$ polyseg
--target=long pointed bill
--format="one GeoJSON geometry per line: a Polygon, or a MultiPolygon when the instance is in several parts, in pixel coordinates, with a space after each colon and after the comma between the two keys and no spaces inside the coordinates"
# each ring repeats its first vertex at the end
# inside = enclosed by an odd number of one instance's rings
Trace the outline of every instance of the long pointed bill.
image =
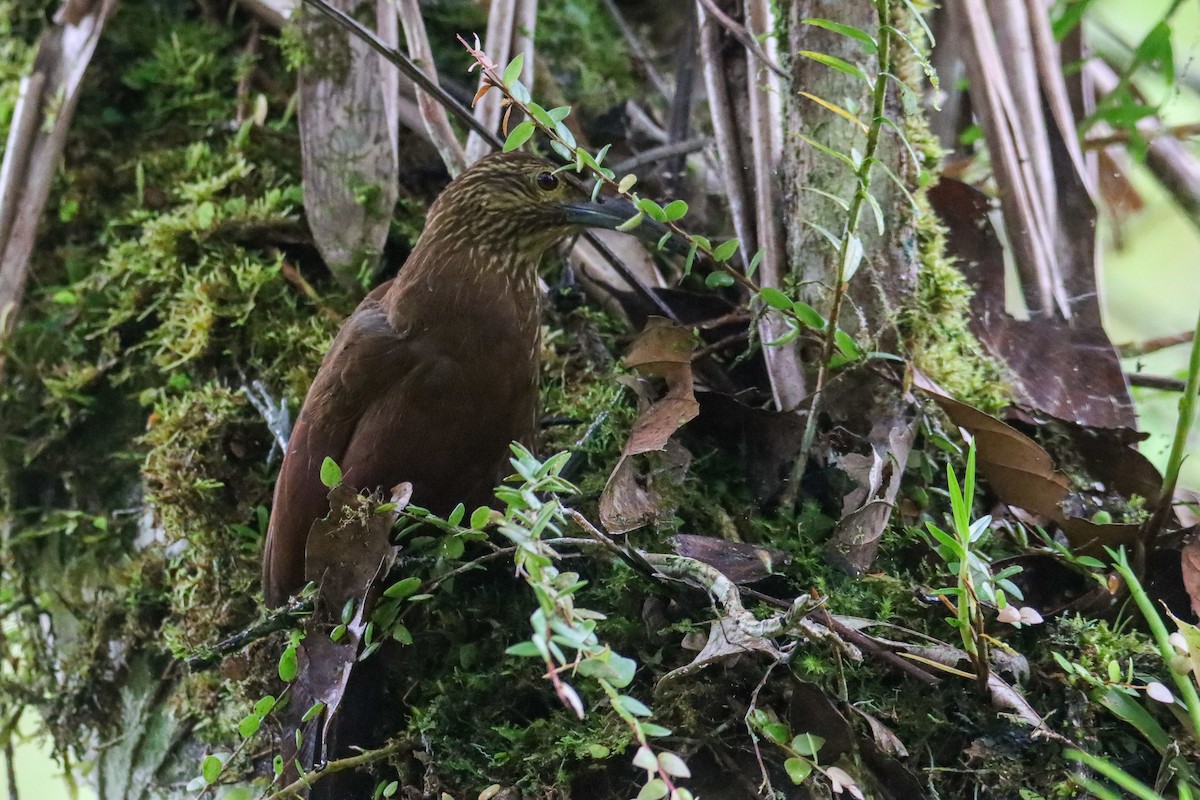
{"type": "MultiPolygon", "coordinates": [[[[587,201],[577,202],[566,205],[564,209],[569,223],[586,227],[617,229],[650,241],[657,241],[672,232],[663,224],[655,221],[644,215],[635,227],[629,228],[621,227],[639,215],[638,209],[630,202],[621,198],[610,198],[595,202],[587,201]]],[[[685,242],[675,235],[671,235],[663,245],[663,249],[675,254],[684,255],[688,252],[689,248],[685,242]]]]}

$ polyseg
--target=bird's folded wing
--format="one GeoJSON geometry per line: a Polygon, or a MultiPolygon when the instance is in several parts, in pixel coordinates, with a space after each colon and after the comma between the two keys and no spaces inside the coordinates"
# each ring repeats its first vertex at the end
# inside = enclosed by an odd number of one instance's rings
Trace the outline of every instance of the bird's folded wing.
{"type": "Polygon", "coordinates": [[[311,387],[289,441],[276,485],[263,562],[263,589],[268,605],[278,605],[304,585],[304,551],[311,523],[328,513],[327,488],[322,484],[319,471],[326,456],[341,465],[361,417],[375,398],[385,393],[388,383],[401,382],[413,365],[403,333],[392,328],[374,300],[377,293],[373,292],[347,320],[325,359],[311,387]]]}

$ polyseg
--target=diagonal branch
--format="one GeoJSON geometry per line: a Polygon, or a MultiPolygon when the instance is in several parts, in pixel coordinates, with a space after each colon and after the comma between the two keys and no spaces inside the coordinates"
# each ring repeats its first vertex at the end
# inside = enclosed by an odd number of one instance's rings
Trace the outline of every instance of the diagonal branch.
{"type": "Polygon", "coordinates": [[[427,75],[406,55],[393,48],[389,47],[368,29],[349,16],[332,7],[324,0],[303,0],[304,3],[317,10],[360,39],[394,65],[421,89],[437,99],[452,115],[495,148],[499,148],[503,143],[496,134],[476,120],[470,111],[427,75]]]}
{"type": "MultiPolygon", "coordinates": [[[[466,166],[466,155],[451,125],[444,105],[437,98],[418,88],[416,96],[423,123],[433,143],[452,177],[461,173],[466,166]]],[[[410,55],[416,65],[424,65],[430,80],[437,86],[438,82],[432,49],[427,35],[418,0],[396,0],[395,7],[401,23],[410,55]]]]}

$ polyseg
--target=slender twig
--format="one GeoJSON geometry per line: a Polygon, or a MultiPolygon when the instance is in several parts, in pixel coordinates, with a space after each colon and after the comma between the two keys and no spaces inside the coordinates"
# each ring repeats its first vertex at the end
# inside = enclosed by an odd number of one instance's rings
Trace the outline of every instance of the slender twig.
{"type": "Polygon", "coordinates": [[[613,0],[604,0],[604,5],[633,55],[642,65],[658,93],[664,97],[668,97],[672,94],[668,82],[654,64],[638,36],[629,25],[613,0]]]}
{"type": "Polygon", "coordinates": [[[657,571],[647,560],[646,555],[633,548],[624,548],[616,544],[613,540],[598,529],[583,515],[574,509],[564,508],[564,514],[578,525],[591,537],[637,572],[652,577],[656,575],[657,571]]]}
{"type": "MultiPolygon", "coordinates": [[[[515,13],[515,0],[492,0],[488,13],[488,20],[485,35],[484,47],[495,56],[501,65],[507,63],[510,57],[515,13]]],[[[495,131],[500,121],[502,108],[498,98],[485,96],[474,103],[474,119],[489,131],[495,131]]],[[[466,156],[469,163],[473,163],[487,153],[488,149],[486,143],[473,134],[467,137],[466,156]]]]}
{"type": "Polygon", "coordinates": [[[303,276],[298,269],[292,262],[281,258],[279,262],[281,276],[293,286],[313,304],[321,315],[332,321],[340,324],[344,319],[344,315],[324,303],[319,293],[303,276]]]}
{"type": "Polygon", "coordinates": [[[752,198],[746,177],[751,166],[746,160],[749,155],[735,138],[735,132],[740,130],[726,78],[719,33],[714,22],[706,12],[700,19],[700,51],[712,128],[715,139],[722,181],[734,229],[743,249],[742,256],[747,259],[746,249],[757,248],[757,238],[753,219],[752,198]]]}
{"type": "Polygon", "coordinates": [[[325,777],[343,771],[375,763],[395,755],[412,746],[412,742],[405,740],[397,740],[377,749],[365,751],[358,755],[328,762],[323,767],[309,771],[291,783],[270,795],[266,800],[284,800],[301,796],[302,792],[325,777]]]}
{"type": "Polygon", "coordinates": [[[1120,358],[1131,358],[1148,354],[1177,345],[1190,343],[1195,339],[1195,334],[1192,330],[1166,336],[1157,337],[1141,342],[1131,342],[1116,346],[1117,353],[1120,358]]]}
{"type": "Polygon", "coordinates": [[[872,117],[868,130],[866,143],[857,172],[857,189],[850,203],[847,224],[840,243],[838,254],[838,271],[831,310],[828,319],[816,381],[809,408],[799,454],[781,502],[785,505],[794,505],[807,463],[807,454],[814,440],[819,413],[819,407],[829,370],[829,363],[834,352],[838,322],[847,288],[846,273],[852,243],[855,239],[862,208],[868,197],[872,168],[874,164],[884,117],[890,52],[890,7],[887,0],[875,0],[879,16],[878,55],[878,73],[874,85],[872,117]]]}
{"type": "MultiPolygon", "coordinates": [[[[418,88],[416,98],[422,120],[429,135],[451,176],[456,176],[464,170],[466,165],[465,152],[449,122],[445,106],[434,96],[418,88]]],[[[431,82],[437,85],[438,81],[433,54],[419,5],[417,0],[397,0],[395,7],[403,29],[406,43],[411,57],[416,65],[423,65],[431,82]]]]}
{"type": "Polygon", "coordinates": [[[185,665],[192,671],[203,669],[219,661],[228,654],[241,649],[248,644],[263,638],[277,631],[290,628],[297,618],[312,612],[312,601],[301,598],[292,598],[288,605],[275,611],[264,619],[185,660],[185,665]]]}
{"type": "Polygon", "coordinates": [[[762,796],[769,797],[774,797],[775,795],[759,744],[759,738],[750,719],[751,715],[758,707],[758,699],[762,690],[766,685],[772,672],[780,662],[774,660],[767,668],[752,693],[750,701],[743,716],[743,720],[750,738],[762,780],[758,788],[762,796]]]}
{"type": "Polygon", "coordinates": [[[645,165],[654,163],[678,155],[687,154],[701,150],[714,142],[711,138],[703,136],[695,137],[650,148],[613,165],[612,169],[618,174],[632,172],[645,165]]]}
{"type": "Polygon", "coordinates": [[[941,683],[941,679],[922,669],[883,646],[873,638],[844,624],[822,607],[821,611],[823,624],[846,641],[874,655],[896,669],[929,685],[937,685],[941,683]]]}
{"type": "Polygon", "coordinates": [[[691,358],[692,362],[697,362],[707,357],[736,344],[746,341],[749,334],[743,331],[725,337],[694,351],[691,358]]]}
{"type": "Polygon", "coordinates": [[[785,71],[769,57],[755,38],[744,27],[721,10],[713,0],[698,0],[704,5],[705,9],[715,19],[764,66],[790,83],[790,75],[785,71]]]}
{"type": "Polygon", "coordinates": [[[8,796],[9,800],[19,800],[19,794],[17,786],[14,749],[11,740],[5,741],[3,754],[5,760],[6,776],[8,784],[8,796]]]}
{"type": "MultiPolygon", "coordinates": [[[[687,18],[675,58],[675,88],[670,102],[666,127],[669,143],[684,141],[690,138],[692,109],[695,98],[694,88],[696,75],[695,53],[698,45],[698,10],[693,5],[685,3],[684,7],[688,9],[687,18]]],[[[682,153],[666,159],[663,165],[663,190],[669,196],[676,196],[685,172],[686,158],[682,153]]]]}
{"type": "MultiPolygon", "coordinates": [[[[253,73],[253,69],[246,69],[238,80],[235,92],[236,101],[235,110],[235,120],[239,127],[246,117],[246,102],[249,92],[249,85],[253,73]]],[[[242,51],[242,58],[245,63],[252,63],[256,56],[259,42],[259,26],[258,19],[251,20],[249,35],[242,51]]]]}
{"type": "Polygon", "coordinates": [[[502,142],[497,135],[475,119],[471,112],[421,70],[408,56],[382,42],[375,34],[351,17],[329,5],[325,0],[303,0],[303,2],[324,14],[341,27],[360,39],[394,65],[421,89],[434,97],[455,117],[495,147],[500,147],[502,142]]]}
{"type": "MultiPolygon", "coordinates": [[[[1138,135],[1144,139],[1153,139],[1162,137],[1183,138],[1189,138],[1200,134],[1200,122],[1139,130],[1138,135]]],[[[1112,145],[1129,143],[1133,137],[1130,130],[1122,129],[1103,135],[1090,136],[1084,139],[1082,144],[1085,150],[1092,150],[1103,149],[1112,145]]]]}
{"type": "Polygon", "coordinates": [[[1130,385],[1155,389],[1163,391],[1180,392],[1185,391],[1187,383],[1183,380],[1166,376],[1153,375],[1141,373],[1127,373],[1126,376],[1130,385]]]}

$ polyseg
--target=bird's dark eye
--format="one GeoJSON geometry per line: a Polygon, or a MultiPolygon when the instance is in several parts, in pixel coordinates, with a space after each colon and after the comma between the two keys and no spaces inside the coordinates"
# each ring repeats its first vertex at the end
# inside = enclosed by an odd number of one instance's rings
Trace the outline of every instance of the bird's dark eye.
{"type": "Polygon", "coordinates": [[[537,186],[546,191],[550,191],[556,189],[559,185],[559,179],[553,174],[549,172],[541,172],[536,177],[537,186]]]}

